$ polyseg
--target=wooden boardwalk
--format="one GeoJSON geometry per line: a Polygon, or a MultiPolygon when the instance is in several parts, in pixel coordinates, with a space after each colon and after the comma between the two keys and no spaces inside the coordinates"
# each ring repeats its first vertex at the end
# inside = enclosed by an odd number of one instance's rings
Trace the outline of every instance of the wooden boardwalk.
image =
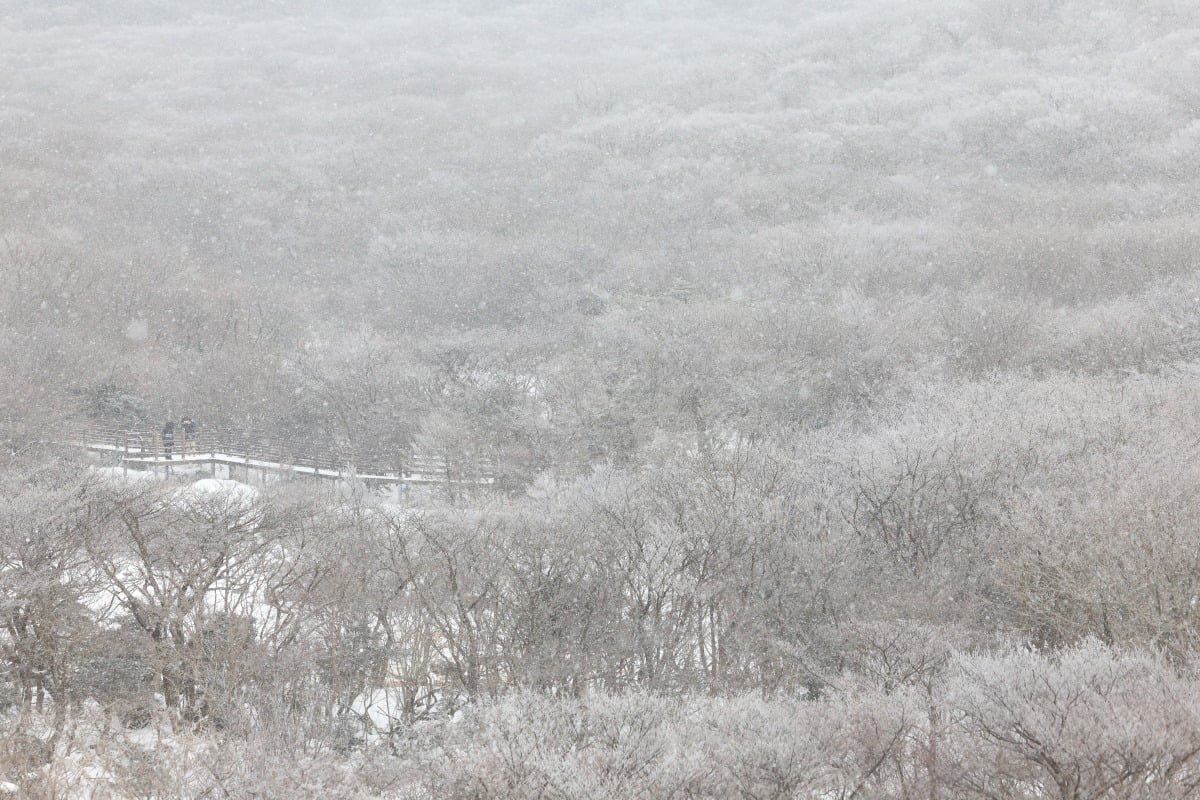
{"type": "Polygon", "coordinates": [[[74,443],[93,453],[109,457],[114,464],[137,470],[167,470],[173,467],[200,466],[223,467],[230,476],[238,471],[337,480],[356,479],[368,485],[450,485],[488,487],[497,484],[494,470],[489,463],[457,464],[448,458],[413,452],[392,454],[356,452],[347,449],[319,451],[307,443],[259,436],[250,433],[222,431],[197,431],[193,440],[185,440],[178,427],[173,441],[168,441],[158,432],[117,428],[90,427],[79,430],[73,437],[74,443]]]}

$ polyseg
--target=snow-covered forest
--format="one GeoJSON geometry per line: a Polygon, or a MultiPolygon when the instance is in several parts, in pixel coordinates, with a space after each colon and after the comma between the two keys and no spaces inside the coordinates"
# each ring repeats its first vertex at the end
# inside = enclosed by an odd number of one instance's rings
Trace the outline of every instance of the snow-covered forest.
{"type": "Polygon", "coordinates": [[[0,0],[0,798],[717,799],[1188,798],[1200,793],[1200,4],[1189,0],[283,0],[0,0]],[[421,491],[382,491],[355,476],[235,481],[179,448],[167,471],[163,423],[182,420],[263,446],[443,464],[421,491]],[[142,463],[83,446],[99,428],[154,441],[142,463]]]}

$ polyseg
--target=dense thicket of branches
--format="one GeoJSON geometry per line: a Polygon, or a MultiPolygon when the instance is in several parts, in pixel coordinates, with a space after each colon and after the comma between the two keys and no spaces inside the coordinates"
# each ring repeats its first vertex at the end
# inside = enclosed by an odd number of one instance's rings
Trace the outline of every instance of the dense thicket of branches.
{"type": "Polygon", "coordinates": [[[0,6],[0,519],[0,776],[31,797],[1048,797],[1188,797],[1199,791],[1196,649],[1200,632],[1200,356],[1198,7],[1173,0],[952,0],[561,2],[259,3],[119,2],[0,6]],[[156,427],[187,413],[211,428],[241,428],[337,448],[437,452],[452,463],[495,462],[506,491],[453,494],[417,508],[386,503],[364,491],[115,480],[53,445],[82,423],[156,427]]]}
{"type": "Polygon", "coordinates": [[[167,795],[187,784],[249,797],[263,781],[330,780],[349,767],[369,771],[379,786],[337,789],[346,796],[510,797],[661,796],[669,786],[697,797],[749,796],[984,797],[1087,797],[1189,796],[1200,777],[1193,657],[1200,628],[1196,599],[1200,414],[1192,381],[1085,377],[1067,381],[998,380],[929,388],[909,405],[873,415],[866,426],[832,426],[772,441],[713,440],[704,447],[656,445],[637,454],[634,467],[604,466],[574,480],[541,481],[520,496],[480,495],[418,509],[381,502],[365,492],[319,495],[303,480],[258,491],[237,484],[121,479],[64,462],[9,471],[0,512],[7,718],[13,723],[13,774],[40,792],[48,779],[86,784],[92,774],[73,761],[32,772],[17,758],[38,743],[67,755],[103,736],[122,744],[86,760],[127,793],[136,784],[167,795]],[[315,775],[268,778],[254,767],[298,752],[315,775]],[[171,759],[198,736],[191,772],[175,772],[171,759]]]}

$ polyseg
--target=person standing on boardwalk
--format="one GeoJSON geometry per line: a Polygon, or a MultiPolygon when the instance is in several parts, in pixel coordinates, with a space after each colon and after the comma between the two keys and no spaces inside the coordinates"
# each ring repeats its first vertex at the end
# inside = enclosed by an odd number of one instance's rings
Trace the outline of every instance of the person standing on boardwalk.
{"type": "Polygon", "coordinates": [[[171,460],[174,447],[174,421],[168,420],[163,427],[161,436],[164,455],[167,460],[171,460]]]}
{"type": "Polygon", "coordinates": [[[183,445],[182,454],[185,456],[195,453],[195,424],[190,416],[185,416],[181,421],[180,425],[183,437],[183,445]]]}

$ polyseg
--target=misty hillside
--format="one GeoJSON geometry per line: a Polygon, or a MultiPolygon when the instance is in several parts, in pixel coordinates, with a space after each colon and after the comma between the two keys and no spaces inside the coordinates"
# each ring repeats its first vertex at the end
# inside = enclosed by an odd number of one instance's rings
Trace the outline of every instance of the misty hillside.
{"type": "MultiPolygon", "coordinates": [[[[168,2],[6,9],[2,18],[4,237],[6,360],[42,390],[87,404],[106,387],[141,398],[152,417],[193,398],[204,416],[327,430],[336,423],[305,401],[315,387],[340,381],[327,362],[367,358],[372,342],[406,353],[384,392],[401,408],[387,412],[415,429],[429,410],[405,384],[418,364],[435,369],[449,347],[544,380],[549,404],[617,393],[655,426],[670,426],[657,405],[667,388],[620,365],[665,356],[719,417],[735,406],[773,407],[759,428],[841,418],[920,368],[922,379],[1019,371],[1155,370],[1193,358],[1196,177],[1196,12],[1185,3],[1005,3],[687,4],[655,8],[431,3],[398,10],[372,4],[348,14],[319,4],[195,10],[168,2]],[[127,340],[130,321],[144,321],[149,341],[127,340]]],[[[595,412],[620,419],[631,412],[605,402],[595,412]]]]}
{"type": "Polygon", "coordinates": [[[1200,494],[1200,5],[1188,0],[662,0],[646,2],[119,0],[49,4],[0,0],[0,774],[0,789],[33,797],[776,798],[1189,798],[1200,788],[1200,494]],[[294,479],[249,488],[230,471],[190,474],[167,457],[197,455],[193,439],[165,442],[164,422],[194,417],[203,436],[329,455],[351,477],[335,487],[294,479]],[[421,492],[367,488],[344,453],[440,465],[421,492]],[[124,458],[94,446],[99,429],[123,437],[124,458]]]}

